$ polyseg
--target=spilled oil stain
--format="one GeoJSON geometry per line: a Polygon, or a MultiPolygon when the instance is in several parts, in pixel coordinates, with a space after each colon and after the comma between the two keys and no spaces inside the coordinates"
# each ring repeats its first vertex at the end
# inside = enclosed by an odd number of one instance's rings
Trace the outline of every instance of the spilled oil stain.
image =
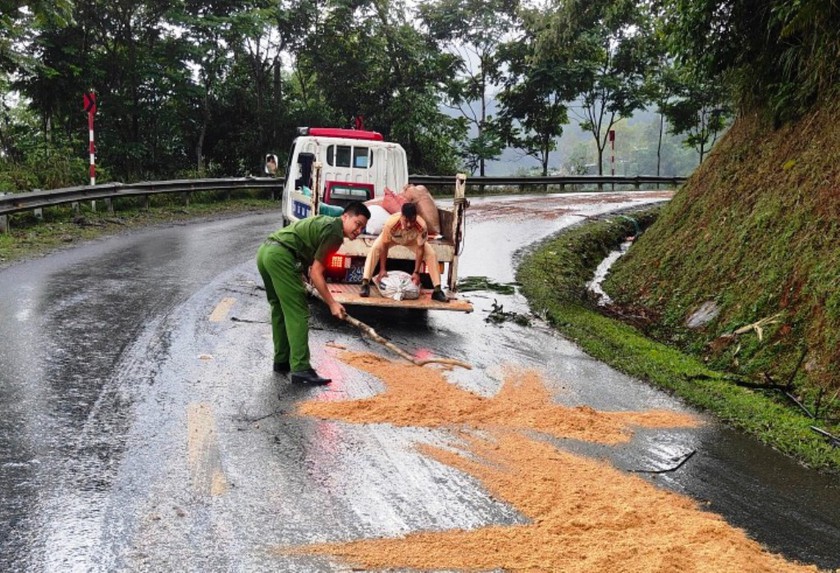
{"type": "Polygon", "coordinates": [[[606,463],[565,452],[533,436],[534,432],[613,445],[629,440],[633,426],[658,427],[693,426],[699,423],[694,417],[674,412],[599,412],[589,408],[571,408],[555,405],[536,371],[509,371],[498,395],[490,398],[481,397],[449,384],[438,370],[394,363],[370,354],[342,353],[346,363],[379,377],[386,386],[385,392],[372,398],[343,402],[305,402],[298,407],[301,414],[356,423],[388,423],[398,426],[451,427],[461,440],[461,453],[425,445],[417,447],[422,454],[478,478],[490,494],[512,505],[531,521],[525,525],[491,525],[468,531],[419,532],[395,539],[369,539],[345,543],[326,543],[275,549],[282,554],[330,555],[359,568],[373,570],[392,569],[488,571],[680,571],[753,572],[817,571],[814,567],[801,566],[764,551],[760,545],[713,513],[705,511],[689,498],[663,490],[638,477],[621,472],[606,463]]]}

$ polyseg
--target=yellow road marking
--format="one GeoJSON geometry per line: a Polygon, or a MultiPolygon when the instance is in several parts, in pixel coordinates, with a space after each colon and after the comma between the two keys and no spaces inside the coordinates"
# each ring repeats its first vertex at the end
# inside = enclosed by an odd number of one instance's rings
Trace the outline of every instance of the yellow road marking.
{"type": "Polygon", "coordinates": [[[209,320],[212,322],[219,322],[223,320],[231,308],[235,303],[237,299],[230,297],[226,297],[221,300],[210,315],[209,320]]]}
{"type": "Polygon", "coordinates": [[[193,486],[198,492],[215,496],[223,495],[228,491],[229,485],[221,466],[221,456],[217,438],[214,416],[210,405],[203,403],[189,404],[187,414],[188,450],[189,466],[193,486]]]}

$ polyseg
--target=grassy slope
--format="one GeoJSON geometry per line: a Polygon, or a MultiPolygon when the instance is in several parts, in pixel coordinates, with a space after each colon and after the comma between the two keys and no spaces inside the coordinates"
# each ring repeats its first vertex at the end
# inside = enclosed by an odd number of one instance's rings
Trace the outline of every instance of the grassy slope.
{"type": "MultiPolygon", "coordinates": [[[[517,278],[532,307],[562,333],[577,343],[589,354],[633,376],[653,383],[712,413],[728,424],[758,438],[765,443],[811,467],[840,473],[840,449],[832,447],[824,438],[811,430],[814,421],[796,408],[778,400],[777,395],[737,386],[715,371],[708,368],[704,361],[681,352],[676,348],[650,339],[634,327],[603,315],[589,303],[585,283],[591,278],[595,266],[633,230],[633,225],[619,216],[611,219],[575,227],[549,239],[522,260],[517,272],[517,278]]],[[[643,228],[651,213],[633,214],[643,228]]]]}
{"type": "Polygon", "coordinates": [[[840,103],[828,104],[795,124],[774,130],[754,116],[740,119],[632,249],[615,265],[604,287],[619,304],[654,318],[644,330],[654,337],[699,355],[711,366],[764,380],[768,374],[775,382],[786,383],[795,371],[799,394],[813,398],[823,388],[825,402],[837,397],[840,386],[840,183],[840,132],[836,122],[840,103]],[[687,318],[705,301],[715,301],[722,310],[716,319],[698,332],[683,327],[687,318]],[[761,341],[755,330],[737,337],[720,337],[745,325],[777,315],[778,321],[764,326],[761,341]],[[806,360],[796,370],[804,351],[806,360]]]}

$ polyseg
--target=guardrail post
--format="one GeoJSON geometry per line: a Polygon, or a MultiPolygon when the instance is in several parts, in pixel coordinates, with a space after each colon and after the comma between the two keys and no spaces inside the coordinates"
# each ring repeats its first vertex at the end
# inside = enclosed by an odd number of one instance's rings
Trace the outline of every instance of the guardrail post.
{"type": "Polygon", "coordinates": [[[185,207],[189,207],[190,201],[190,192],[188,191],[183,194],[184,203],[185,207]]]}
{"type": "MultiPolygon", "coordinates": [[[[0,215],[0,233],[4,234],[8,232],[8,216],[4,214],[5,215],[0,215]]],[[[0,191],[0,197],[4,196],[7,194],[0,191]]]]}
{"type": "MultiPolygon", "coordinates": [[[[40,221],[43,221],[43,209],[39,207],[40,208],[37,208],[33,209],[33,216],[40,221]]],[[[43,190],[39,189],[36,188],[36,189],[31,190],[34,192],[39,192],[43,190]]]]}
{"type": "Polygon", "coordinates": [[[149,195],[143,195],[142,198],[142,206],[143,210],[149,211],[150,209],[150,200],[149,195]]]}
{"type": "Polygon", "coordinates": [[[113,200],[110,198],[106,198],[105,201],[107,209],[107,213],[110,215],[114,215],[114,213],[113,200]]]}

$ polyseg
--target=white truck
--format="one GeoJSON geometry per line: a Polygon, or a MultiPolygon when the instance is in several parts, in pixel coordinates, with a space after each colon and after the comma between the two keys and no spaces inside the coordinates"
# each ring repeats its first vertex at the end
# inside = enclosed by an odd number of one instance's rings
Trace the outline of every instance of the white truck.
{"type": "MultiPolygon", "coordinates": [[[[386,188],[399,193],[409,181],[405,150],[398,144],[385,141],[380,133],[366,130],[312,127],[300,129],[289,154],[282,200],[283,225],[317,214],[338,215],[349,202],[356,201],[366,202],[384,197],[386,188]]],[[[335,299],[345,305],[446,310],[468,312],[474,310],[470,302],[456,297],[458,261],[464,237],[465,211],[468,204],[465,198],[465,175],[455,177],[454,199],[450,208],[438,207],[441,228],[439,237],[428,238],[439,262],[442,280],[448,288],[449,302],[432,301],[428,273],[420,275],[423,282],[419,298],[410,300],[395,300],[381,295],[377,288],[372,288],[370,297],[359,297],[364,262],[377,235],[363,234],[354,240],[345,239],[343,245],[326,260],[328,286],[335,299]]],[[[387,270],[412,270],[415,254],[405,247],[395,245],[388,252],[387,270]]]]}

